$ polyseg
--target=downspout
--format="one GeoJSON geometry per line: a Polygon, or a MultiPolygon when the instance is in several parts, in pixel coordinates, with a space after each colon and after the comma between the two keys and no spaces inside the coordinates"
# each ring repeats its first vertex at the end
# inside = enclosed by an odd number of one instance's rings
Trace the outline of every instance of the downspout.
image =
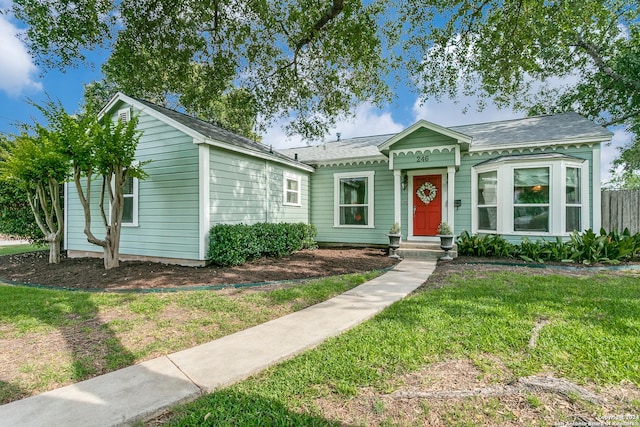
{"type": "Polygon", "coordinates": [[[266,195],[265,204],[265,222],[268,223],[270,222],[269,208],[270,204],[270,186],[268,170],[268,160],[265,159],[264,176],[264,182],[266,187],[265,190],[266,195]]]}

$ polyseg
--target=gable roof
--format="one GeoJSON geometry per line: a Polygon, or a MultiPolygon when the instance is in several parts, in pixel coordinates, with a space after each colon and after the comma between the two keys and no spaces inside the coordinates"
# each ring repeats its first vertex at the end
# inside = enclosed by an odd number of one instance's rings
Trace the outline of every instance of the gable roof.
{"type": "Polygon", "coordinates": [[[395,143],[416,131],[420,129],[424,129],[431,130],[454,139],[461,143],[470,143],[472,138],[465,134],[459,131],[453,130],[453,128],[446,128],[422,119],[390,138],[379,146],[380,151],[388,149],[395,143]]]}
{"type": "Polygon", "coordinates": [[[386,158],[381,151],[387,149],[404,137],[421,128],[433,130],[456,139],[460,143],[468,146],[470,152],[474,152],[523,147],[534,147],[586,143],[597,143],[609,141],[613,134],[605,128],[574,112],[494,122],[457,126],[446,128],[421,120],[398,134],[360,137],[328,142],[321,145],[280,150],[293,158],[296,153],[299,160],[312,164],[347,160],[382,159],[386,158]]]}
{"type": "Polygon", "coordinates": [[[141,110],[171,126],[180,130],[194,139],[194,143],[203,143],[234,151],[239,153],[283,163],[298,169],[313,171],[311,167],[293,159],[265,145],[242,136],[205,121],[140,99],[134,98],[118,92],[107,104],[100,113],[101,116],[113,109],[120,100],[141,110]]]}

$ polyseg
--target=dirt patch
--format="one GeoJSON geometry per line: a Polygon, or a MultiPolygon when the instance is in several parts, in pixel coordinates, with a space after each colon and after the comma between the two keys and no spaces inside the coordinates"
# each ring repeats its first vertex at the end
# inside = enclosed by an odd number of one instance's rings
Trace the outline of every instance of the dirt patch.
{"type": "MultiPolygon", "coordinates": [[[[628,384],[604,388],[591,385],[586,387],[604,401],[596,405],[583,398],[554,390],[532,387],[522,387],[530,378],[508,380],[504,382],[496,382],[485,376],[473,360],[459,359],[430,364],[419,370],[396,378],[384,388],[395,390],[391,394],[370,388],[362,389],[356,397],[346,400],[333,396],[315,400],[314,404],[327,419],[339,420],[344,425],[422,425],[427,426],[460,425],[507,426],[536,425],[621,425],[624,420],[628,423],[636,421],[633,402],[640,392],[636,386],[628,384]]],[[[540,377],[561,384],[566,382],[559,379],[540,377]]],[[[505,370],[504,365],[499,361],[495,369],[505,370]]],[[[485,361],[494,359],[490,354],[485,361]]],[[[511,377],[510,373],[504,372],[505,377],[511,377]]]]}
{"type": "Polygon", "coordinates": [[[383,269],[395,265],[397,261],[386,256],[385,250],[369,248],[334,248],[328,249],[304,250],[282,258],[262,258],[237,267],[185,267],[148,262],[122,262],[120,267],[106,271],[101,259],[79,258],[71,259],[63,256],[60,264],[54,265],[48,264],[48,252],[44,251],[0,257],[0,278],[20,283],[52,286],[79,289],[103,289],[107,290],[173,288],[215,285],[240,284],[321,277],[383,269]]]}

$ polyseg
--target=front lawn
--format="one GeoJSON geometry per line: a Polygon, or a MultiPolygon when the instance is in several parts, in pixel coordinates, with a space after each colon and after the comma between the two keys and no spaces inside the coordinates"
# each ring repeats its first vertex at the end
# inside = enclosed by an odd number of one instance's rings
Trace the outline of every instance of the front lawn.
{"type": "Polygon", "coordinates": [[[18,244],[12,245],[0,246],[0,256],[8,255],[12,255],[31,252],[36,251],[41,251],[48,250],[48,247],[46,246],[34,244],[18,244]]]}
{"type": "Polygon", "coordinates": [[[180,407],[149,424],[165,423],[174,426],[229,425],[524,425],[555,425],[584,421],[638,422],[640,410],[640,282],[637,275],[539,275],[533,270],[524,269],[519,273],[507,273],[474,271],[448,276],[445,286],[435,289],[428,286],[386,310],[372,320],[290,361],[281,364],[253,378],[180,407]],[[598,396],[604,402],[595,403],[579,391],[555,391],[518,388],[519,379],[531,376],[564,379],[598,396]],[[483,390],[484,395],[473,394],[473,390],[483,390]]]}
{"type": "Polygon", "coordinates": [[[0,283],[0,404],[82,380],[156,357],[200,344],[267,321],[328,299],[377,276],[380,272],[339,276],[302,282],[292,285],[170,293],[98,293],[63,291],[4,285],[0,283]]]}

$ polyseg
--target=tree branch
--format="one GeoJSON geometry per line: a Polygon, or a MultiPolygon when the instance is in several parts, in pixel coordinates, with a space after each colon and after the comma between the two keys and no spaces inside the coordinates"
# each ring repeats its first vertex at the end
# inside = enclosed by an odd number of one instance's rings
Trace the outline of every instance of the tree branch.
{"type": "Polygon", "coordinates": [[[595,63],[598,69],[605,74],[613,79],[618,81],[636,90],[640,90],[640,81],[627,78],[627,77],[618,73],[609,66],[601,55],[597,46],[592,43],[587,41],[578,33],[576,36],[576,46],[582,48],[595,63]]]}
{"type": "Polygon", "coordinates": [[[640,111],[636,111],[629,113],[611,120],[602,124],[602,126],[608,127],[609,126],[621,123],[627,120],[628,119],[640,116],[640,111]]]}
{"type": "Polygon", "coordinates": [[[96,238],[91,231],[91,213],[88,198],[90,201],[91,183],[92,172],[90,171],[86,173],[87,184],[86,197],[81,184],[81,172],[77,166],[74,170],[74,180],[79,198],[83,208],[85,219],[85,225],[84,232],[87,237],[88,242],[100,246],[104,248],[106,245],[105,241],[96,238]]]}
{"type": "Polygon", "coordinates": [[[342,0],[333,0],[331,8],[327,10],[313,26],[310,32],[296,43],[295,48],[296,52],[300,50],[309,43],[313,40],[314,36],[324,28],[330,21],[334,19],[342,12],[344,5],[342,0]]]}

